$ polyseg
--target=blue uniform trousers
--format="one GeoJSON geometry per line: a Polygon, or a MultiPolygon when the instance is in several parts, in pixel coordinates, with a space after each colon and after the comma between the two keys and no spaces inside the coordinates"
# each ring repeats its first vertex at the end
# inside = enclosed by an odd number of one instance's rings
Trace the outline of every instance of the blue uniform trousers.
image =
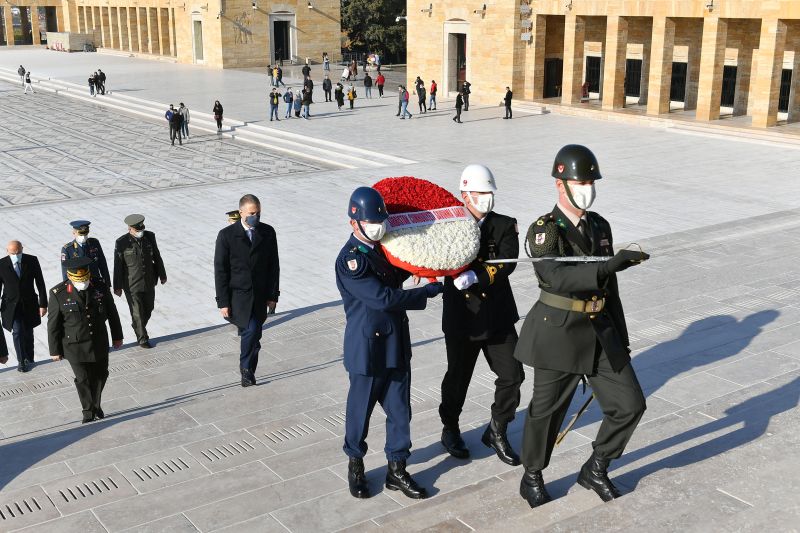
{"type": "Polygon", "coordinates": [[[262,332],[264,322],[251,315],[247,328],[239,328],[238,334],[241,338],[240,345],[240,369],[249,371],[255,374],[258,361],[259,352],[261,347],[260,340],[262,337],[262,332]]]}
{"type": "Polygon", "coordinates": [[[406,370],[388,369],[380,376],[368,376],[350,373],[350,386],[347,400],[344,451],[349,457],[362,458],[368,450],[366,439],[369,428],[369,421],[376,403],[380,403],[387,417],[385,453],[388,461],[405,461],[410,455],[411,442],[410,433],[411,408],[410,403],[410,372],[406,370]]]}
{"type": "Polygon", "coordinates": [[[23,318],[22,306],[19,303],[16,308],[12,324],[12,332],[13,340],[18,361],[21,364],[23,360],[34,361],[34,356],[33,350],[34,348],[34,338],[33,329],[27,326],[23,318]]]}

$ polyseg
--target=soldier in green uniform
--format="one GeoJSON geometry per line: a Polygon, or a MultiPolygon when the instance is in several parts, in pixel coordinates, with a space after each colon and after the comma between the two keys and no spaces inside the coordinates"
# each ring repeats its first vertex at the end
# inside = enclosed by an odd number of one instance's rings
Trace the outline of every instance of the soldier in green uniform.
{"type": "Polygon", "coordinates": [[[618,497],[619,492],[607,476],[609,461],[619,458],[645,410],[645,399],[630,362],[629,339],[615,274],[646,259],[648,255],[639,251],[623,250],[614,254],[610,224],[597,213],[588,211],[595,197],[594,181],[602,179],[597,160],[587,147],[568,144],[557,153],[552,172],[559,194],[559,200],[553,211],[539,218],[529,229],[526,238],[532,257],[609,256],[609,260],[598,262],[567,262],[545,261],[535,263],[535,270],[541,291],[539,298],[525,319],[514,355],[521,362],[535,368],[533,396],[527,411],[523,435],[522,460],[525,469],[520,488],[521,495],[533,508],[550,500],[541,473],[548,465],[558,433],[578,383],[585,377],[591,386],[604,416],[593,446],[593,453],[582,467],[577,482],[586,489],[593,489],[605,502],[618,497]]]}
{"type": "Polygon", "coordinates": [[[109,289],[102,281],[91,279],[90,272],[91,259],[87,257],[69,259],[66,263],[68,279],[51,288],[48,306],[48,341],[51,357],[55,362],[66,358],[72,367],[75,376],[74,380],[83,411],[83,423],[104,418],[101,402],[101,395],[108,376],[109,339],[106,323],[110,326],[113,348],[119,348],[122,344],[123,334],[117,310],[109,289]]]}
{"type": "Polygon", "coordinates": [[[168,281],[165,269],[153,232],[145,231],[144,216],[139,214],[132,214],[124,219],[129,232],[117,239],[115,246],[114,279],[113,283],[114,293],[119,297],[124,290],[132,319],[132,326],[136,335],[138,345],[143,348],[152,348],[146,328],[154,307],[155,287],[160,279],[162,285],[168,281]]]}
{"type": "Polygon", "coordinates": [[[63,282],[67,280],[67,275],[65,263],[69,259],[77,257],[87,257],[93,260],[90,266],[92,279],[103,282],[107,286],[111,284],[111,279],[105,255],[98,239],[89,236],[91,222],[87,220],[76,220],[69,223],[72,227],[73,240],[67,243],[63,246],[61,251],[62,277],[63,282]]]}

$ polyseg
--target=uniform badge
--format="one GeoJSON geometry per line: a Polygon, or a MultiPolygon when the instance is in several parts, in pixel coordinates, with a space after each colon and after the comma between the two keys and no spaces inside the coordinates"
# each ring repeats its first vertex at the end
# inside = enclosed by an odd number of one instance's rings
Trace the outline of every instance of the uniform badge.
{"type": "Polygon", "coordinates": [[[351,208],[351,213],[355,214],[357,210],[357,208],[358,207],[354,206],[352,207],[351,208]]]}
{"type": "Polygon", "coordinates": [[[358,268],[358,262],[356,259],[352,259],[347,261],[348,268],[352,271],[356,271],[358,268]]]}
{"type": "Polygon", "coordinates": [[[535,244],[537,245],[541,245],[545,243],[546,237],[546,233],[537,233],[535,237],[535,244]]]}
{"type": "Polygon", "coordinates": [[[540,219],[536,222],[537,227],[538,226],[543,226],[544,224],[544,220],[540,219]]]}
{"type": "Polygon", "coordinates": [[[557,167],[558,174],[559,173],[563,173],[565,169],[565,167],[563,164],[559,164],[557,167]]]}
{"type": "Polygon", "coordinates": [[[66,259],[66,255],[65,253],[61,253],[61,262],[64,262],[66,259]]]}

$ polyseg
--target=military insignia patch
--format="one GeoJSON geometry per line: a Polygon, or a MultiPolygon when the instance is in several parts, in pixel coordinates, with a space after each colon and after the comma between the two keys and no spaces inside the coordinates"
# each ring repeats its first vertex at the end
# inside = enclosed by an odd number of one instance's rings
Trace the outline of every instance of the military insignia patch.
{"type": "Polygon", "coordinates": [[[347,261],[348,268],[352,271],[356,271],[358,268],[358,262],[356,259],[352,259],[347,261]]]}
{"type": "Polygon", "coordinates": [[[541,245],[545,243],[546,237],[546,233],[537,233],[535,237],[535,242],[537,245],[541,245]]]}
{"type": "Polygon", "coordinates": [[[66,259],[66,255],[65,253],[61,253],[61,262],[64,262],[66,259]]]}
{"type": "Polygon", "coordinates": [[[544,220],[542,219],[538,219],[536,223],[537,226],[543,226],[544,224],[544,220]]]}
{"type": "Polygon", "coordinates": [[[558,174],[559,173],[563,173],[565,169],[565,167],[563,164],[559,164],[557,167],[558,174]]]}

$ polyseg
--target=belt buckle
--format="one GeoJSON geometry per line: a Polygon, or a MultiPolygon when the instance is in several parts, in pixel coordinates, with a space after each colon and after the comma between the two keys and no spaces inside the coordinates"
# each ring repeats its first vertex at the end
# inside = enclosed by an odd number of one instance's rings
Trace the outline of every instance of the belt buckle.
{"type": "Polygon", "coordinates": [[[584,313],[595,314],[599,313],[603,309],[604,305],[604,299],[598,299],[594,296],[593,299],[585,302],[584,313]]]}

